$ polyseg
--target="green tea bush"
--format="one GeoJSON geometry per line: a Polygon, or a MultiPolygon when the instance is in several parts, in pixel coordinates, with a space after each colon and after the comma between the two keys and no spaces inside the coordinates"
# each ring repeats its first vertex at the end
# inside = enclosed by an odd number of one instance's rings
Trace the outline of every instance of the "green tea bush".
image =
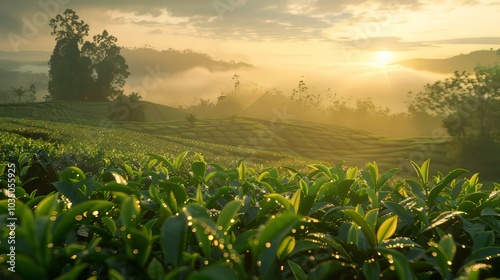
{"type": "Polygon", "coordinates": [[[41,164],[51,160],[21,154],[16,162],[15,191],[15,274],[10,270],[9,217],[9,186],[8,162],[0,166],[0,184],[4,191],[0,195],[0,270],[5,277],[13,279],[310,279],[480,279],[499,276],[500,236],[500,185],[495,184],[492,190],[483,189],[477,173],[465,178],[466,170],[456,169],[447,174],[429,175],[429,160],[420,165],[411,162],[416,174],[415,179],[396,178],[400,169],[394,168],[380,174],[376,163],[369,163],[362,171],[356,167],[309,165],[307,173],[290,167],[249,168],[243,161],[233,168],[207,161],[198,153],[187,162],[187,151],[172,159],[150,154],[144,164],[125,162],[115,166],[107,165],[96,172],[85,171],[73,165],[53,173],[41,164]],[[34,176],[45,181],[50,180],[54,191],[44,194],[39,191],[27,191],[23,188],[32,178],[23,177],[21,173],[37,165],[39,170],[34,176]]]}

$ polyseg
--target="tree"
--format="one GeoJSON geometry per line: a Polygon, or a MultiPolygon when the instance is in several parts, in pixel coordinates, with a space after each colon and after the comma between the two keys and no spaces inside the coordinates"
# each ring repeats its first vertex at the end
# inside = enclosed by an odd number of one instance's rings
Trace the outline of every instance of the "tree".
{"type": "Polygon", "coordinates": [[[105,29],[102,34],[93,37],[93,42],[88,41],[83,45],[82,50],[83,55],[91,60],[94,82],[94,86],[92,92],[87,96],[87,100],[98,101],[108,100],[110,98],[114,98],[123,92],[122,87],[124,86],[126,78],[131,74],[128,71],[128,66],[124,58],[120,53],[120,49],[116,44],[117,38],[108,34],[108,33],[105,29]]]}
{"type": "Polygon", "coordinates": [[[87,58],[81,57],[77,42],[70,39],[64,39],[57,41],[56,46],[49,62],[50,67],[49,72],[49,78],[48,91],[54,100],[84,100],[90,90],[93,81],[91,75],[90,63],[87,58]]]}
{"type": "Polygon", "coordinates": [[[142,98],[137,92],[133,92],[128,96],[121,93],[111,102],[110,114],[109,114],[108,118],[113,121],[128,121],[145,122],[146,118],[144,111],[144,104],[139,103],[142,98]]]}
{"type": "MultiPolygon", "coordinates": [[[[36,100],[36,89],[34,84],[31,84],[29,88],[19,87],[20,88],[11,87],[11,90],[9,91],[3,91],[0,93],[4,93],[7,95],[17,95],[18,97],[18,101],[20,104],[22,96],[27,93],[31,93],[30,95],[30,99],[26,102],[32,102],[36,100]]],[[[5,102],[7,102],[7,97],[5,97],[5,102]]]]}
{"type": "Polygon", "coordinates": [[[101,35],[93,36],[93,42],[84,42],[84,38],[88,35],[89,27],[84,21],[80,21],[74,10],[67,9],[62,15],[58,15],[50,21],[50,25],[53,30],[51,34],[55,36],[56,44],[49,63],[50,67],[49,74],[49,94],[56,100],[76,100],[103,101],[111,99],[122,93],[122,89],[129,74],[127,65],[124,58],[120,54],[120,49],[116,44],[116,37],[109,35],[107,31],[103,31],[101,35]]]}
{"type": "Polygon", "coordinates": [[[442,117],[443,125],[454,139],[459,147],[458,155],[462,165],[471,169],[479,171],[487,178],[499,178],[500,170],[500,160],[498,156],[500,149],[500,64],[489,66],[479,66],[475,68],[474,74],[463,72],[455,72],[453,76],[443,81],[438,81],[433,84],[428,84],[424,87],[424,91],[415,96],[410,105],[411,112],[424,112],[430,115],[442,117]]]}
{"type": "Polygon", "coordinates": [[[490,136],[494,138],[498,137],[500,132],[500,126],[498,110],[500,103],[500,65],[494,65],[492,66],[482,66],[476,67],[474,75],[466,72],[455,72],[453,76],[443,81],[438,81],[433,84],[428,84],[424,87],[424,91],[416,95],[410,105],[411,110],[415,111],[425,112],[431,115],[443,117],[443,125],[451,136],[461,139],[466,139],[490,136]]]}
{"type": "Polygon", "coordinates": [[[135,92],[132,92],[129,96],[130,101],[133,103],[138,103],[142,98],[142,97],[139,93],[135,92]]]}
{"type": "Polygon", "coordinates": [[[21,97],[26,93],[31,92],[31,99],[34,100],[35,98],[36,90],[34,85],[33,84],[27,89],[23,88],[25,87],[16,88],[12,87],[12,92],[17,95],[18,95],[18,101],[20,104],[21,100],[21,97]]]}
{"type": "Polygon", "coordinates": [[[52,29],[51,35],[55,36],[56,44],[53,53],[49,62],[50,67],[49,74],[49,83],[48,90],[54,100],[82,100],[88,93],[91,80],[91,73],[89,60],[81,56],[79,46],[83,41],[84,37],[88,35],[89,26],[84,21],[80,21],[74,10],[68,9],[62,15],[58,15],[50,21],[49,25],[52,29]]]}

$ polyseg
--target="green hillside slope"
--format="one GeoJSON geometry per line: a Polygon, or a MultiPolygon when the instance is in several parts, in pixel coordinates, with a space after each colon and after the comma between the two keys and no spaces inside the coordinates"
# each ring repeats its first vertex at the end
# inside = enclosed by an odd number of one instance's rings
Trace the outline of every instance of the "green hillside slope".
{"type": "Polygon", "coordinates": [[[145,108],[146,122],[111,122],[103,123],[110,111],[109,103],[47,102],[49,103],[13,104],[0,106],[1,131],[17,141],[37,141],[38,146],[68,145],[73,148],[84,144],[79,150],[89,149],[102,152],[115,150],[133,155],[142,153],[177,154],[185,150],[201,153],[220,162],[234,162],[242,159],[256,163],[302,166],[311,160],[327,162],[334,164],[344,161],[346,165],[364,166],[367,162],[376,161],[382,169],[397,167],[404,167],[409,170],[408,159],[419,162],[432,157],[433,169],[445,172],[455,167],[449,156],[454,150],[448,139],[435,139],[430,137],[416,138],[389,138],[333,124],[322,124],[291,120],[279,120],[271,121],[248,117],[223,117],[203,119],[190,122],[186,119],[186,113],[177,109],[156,104],[143,102],[145,108]]]}
{"type": "Polygon", "coordinates": [[[166,135],[210,143],[214,143],[243,148],[250,148],[254,150],[284,153],[298,157],[328,161],[334,163],[345,161],[347,165],[358,165],[363,166],[368,162],[376,160],[380,166],[388,168],[398,166],[407,165],[407,158],[419,161],[432,157],[434,167],[441,170],[449,170],[452,164],[447,155],[453,151],[448,139],[436,139],[429,137],[401,139],[387,138],[359,130],[352,129],[337,125],[329,125],[295,121],[273,122],[247,117],[221,117],[201,120],[191,123],[185,120],[170,121],[144,124],[129,122],[115,123],[119,127],[139,132],[155,135],[166,135]]]}
{"type": "MultiPolygon", "coordinates": [[[[126,112],[126,109],[110,102],[78,102],[56,101],[50,102],[28,103],[20,103],[0,104],[0,117],[24,118],[29,119],[52,121],[81,124],[94,125],[100,125],[101,122],[106,119],[113,110],[117,110],[121,112],[126,112]]],[[[148,102],[139,102],[144,109],[146,121],[164,121],[176,119],[183,119],[188,114],[181,110],[171,107],[148,102]]]]}

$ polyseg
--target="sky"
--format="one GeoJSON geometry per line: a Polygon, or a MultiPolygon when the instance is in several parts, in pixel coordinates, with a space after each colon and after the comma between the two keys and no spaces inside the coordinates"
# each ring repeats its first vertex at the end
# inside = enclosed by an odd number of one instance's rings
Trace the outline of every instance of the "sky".
{"type": "MultiPolygon", "coordinates": [[[[208,54],[217,59],[241,61],[256,66],[253,70],[242,70],[241,81],[254,82],[270,87],[294,87],[297,81],[304,76],[319,89],[329,87],[348,95],[361,94],[374,96],[389,103],[396,95],[416,89],[425,83],[444,77],[433,73],[420,72],[393,66],[391,62],[414,58],[445,58],[478,50],[500,49],[500,38],[496,27],[499,23],[500,1],[484,0],[436,1],[326,0],[148,0],[141,1],[119,0],[42,0],[38,1],[18,0],[14,1],[0,0],[0,51],[11,52],[40,51],[51,52],[55,44],[48,25],[49,19],[69,8],[73,9],[90,27],[90,35],[95,35],[105,29],[117,38],[120,45],[129,48],[150,47],[160,50],[171,48],[178,49],[190,49],[208,54]],[[372,93],[366,93],[367,89],[374,89],[372,93]]],[[[176,78],[193,81],[192,75],[200,79],[197,83],[200,88],[189,88],[189,99],[199,96],[213,96],[218,89],[216,85],[229,80],[234,73],[209,73],[201,69],[193,69],[176,78]],[[200,91],[202,87],[211,89],[204,93],[200,91]]],[[[152,100],[160,100],[158,94],[150,94],[152,100]]],[[[175,89],[182,91],[177,84],[175,89]]]]}

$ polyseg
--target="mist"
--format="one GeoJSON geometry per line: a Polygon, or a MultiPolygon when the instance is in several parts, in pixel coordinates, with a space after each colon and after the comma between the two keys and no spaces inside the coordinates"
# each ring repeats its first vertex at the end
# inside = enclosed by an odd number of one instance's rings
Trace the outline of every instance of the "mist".
{"type": "MultiPolygon", "coordinates": [[[[402,112],[406,110],[407,93],[411,91],[416,92],[420,91],[426,83],[431,83],[448,75],[415,70],[396,65],[389,65],[385,67],[370,66],[359,64],[342,64],[317,70],[311,69],[298,70],[275,67],[241,67],[225,71],[211,71],[203,67],[198,66],[182,72],[171,74],[167,73],[139,75],[131,75],[125,88],[126,93],[136,90],[146,100],[172,106],[189,106],[198,103],[200,99],[207,99],[215,102],[220,95],[234,92],[234,83],[232,79],[235,74],[239,75],[240,92],[252,93],[256,98],[270,90],[280,91],[284,96],[290,96],[293,90],[297,88],[299,81],[303,80],[311,92],[322,95],[328,93],[335,94],[340,98],[353,100],[371,98],[375,105],[388,108],[393,112],[402,112]]],[[[150,66],[150,69],[163,69],[161,65],[150,66]]]]}

